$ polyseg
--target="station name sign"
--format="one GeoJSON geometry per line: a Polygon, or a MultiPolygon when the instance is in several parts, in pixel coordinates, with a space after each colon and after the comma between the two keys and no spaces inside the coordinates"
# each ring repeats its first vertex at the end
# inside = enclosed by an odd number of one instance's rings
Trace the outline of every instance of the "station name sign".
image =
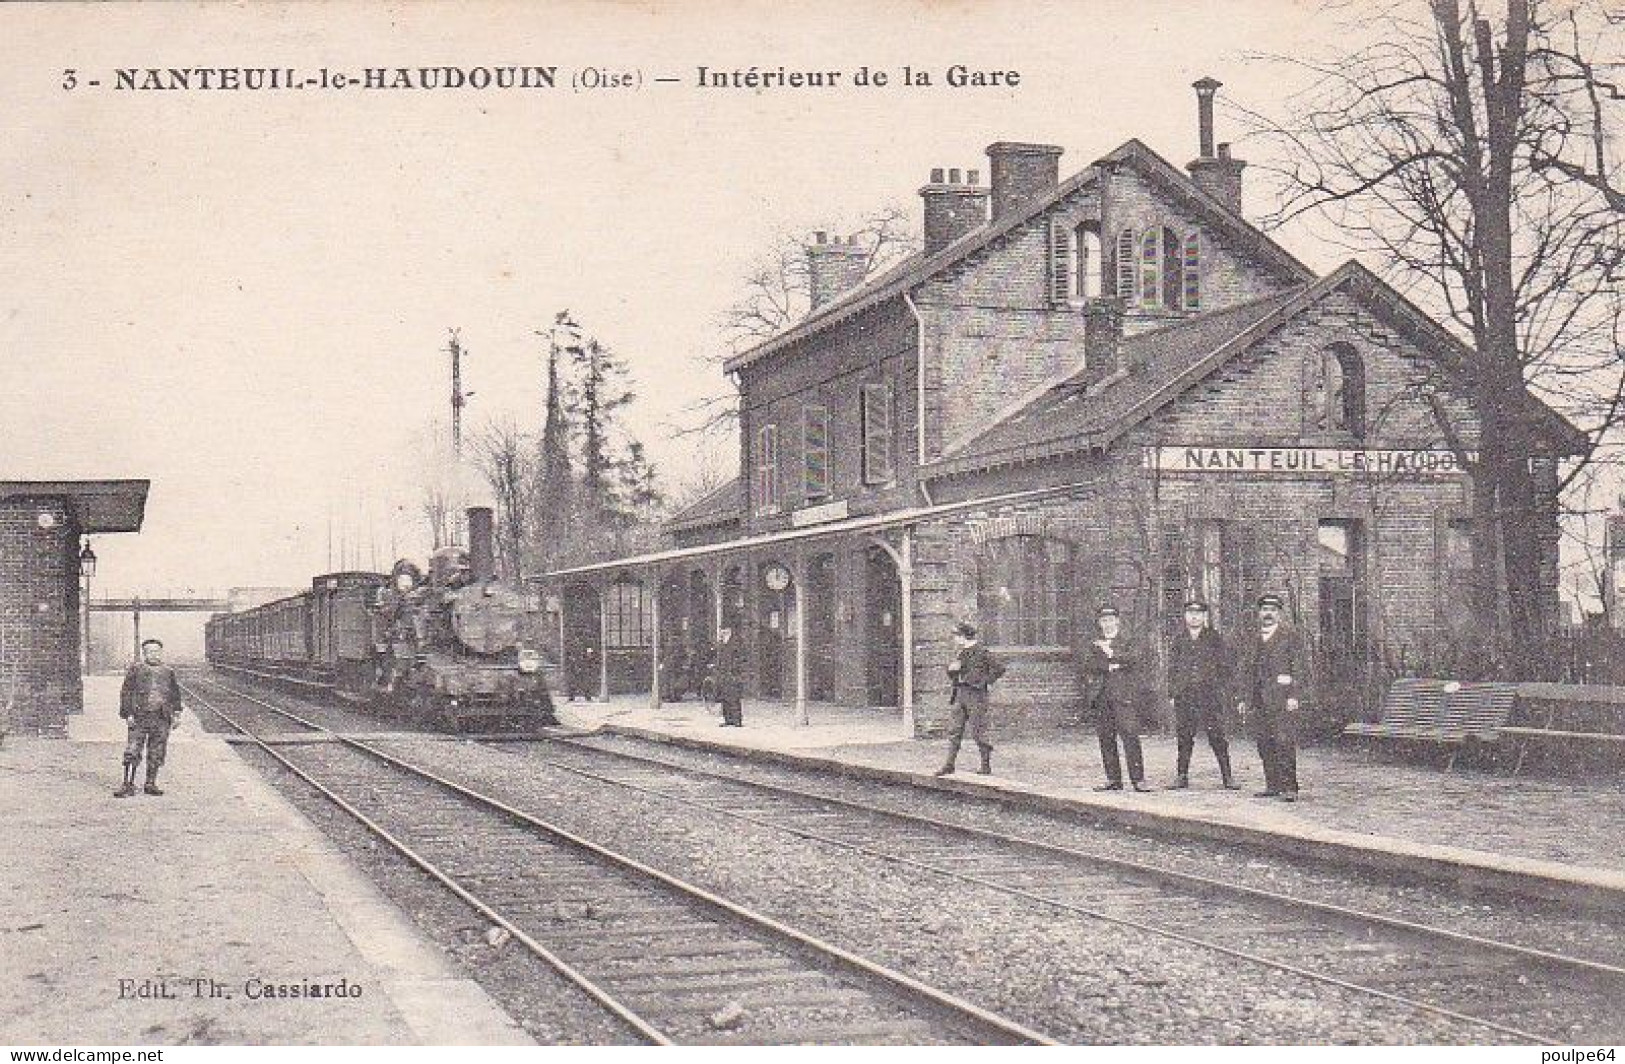
{"type": "Polygon", "coordinates": [[[1407,477],[1450,476],[1466,472],[1454,451],[1426,449],[1340,449],[1336,448],[1168,446],[1145,449],[1145,466],[1159,472],[1313,475],[1361,475],[1407,477]]]}
{"type": "Polygon", "coordinates": [[[848,514],[848,505],[846,500],[842,499],[828,503],[801,508],[792,512],[791,521],[793,527],[804,527],[846,518],[848,514]]]}

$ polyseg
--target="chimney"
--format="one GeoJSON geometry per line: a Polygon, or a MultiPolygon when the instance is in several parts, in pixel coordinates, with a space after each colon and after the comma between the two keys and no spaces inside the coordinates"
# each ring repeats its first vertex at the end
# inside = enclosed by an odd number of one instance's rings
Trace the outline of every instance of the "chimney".
{"type": "Polygon", "coordinates": [[[986,152],[990,162],[990,180],[992,188],[992,217],[996,221],[1047,195],[1057,186],[1059,179],[1059,158],[1064,149],[1052,145],[1006,142],[997,142],[987,147],[986,152]]]}
{"type": "Polygon", "coordinates": [[[856,236],[843,240],[838,236],[831,238],[823,231],[813,233],[813,242],[806,247],[811,308],[815,310],[844,293],[858,286],[864,279],[868,266],[868,252],[857,243],[856,236]]]}
{"type": "Polygon", "coordinates": [[[1214,147],[1214,96],[1222,84],[1209,76],[1193,83],[1198,99],[1199,157],[1186,165],[1192,181],[1238,216],[1242,213],[1242,195],[1241,172],[1247,163],[1232,158],[1230,144],[1224,142],[1214,147]]]}
{"type": "Polygon", "coordinates": [[[972,231],[986,224],[989,189],[979,186],[979,173],[975,170],[967,171],[962,181],[959,169],[945,170],[936,168],[931,171],[930,182],[919,191],[924,204],[924,250],[927,255],[933,254],[972,231]]]}
{"type": "Polygon", "coordinates": [[[1084,309],[1085,382],[1091,387],[1108,377],[1127,370],[1122,350],[1124,301],[1117,297],[1095,297],[1086,302],[1084,309]]]}
{"type": "Polygon", "coordinates": [[[471,507],[466,511],[469,540],[469,561],[472,578],[475,584],[484,584],[495,576],[493,512],[490,507],[471,507]]]}

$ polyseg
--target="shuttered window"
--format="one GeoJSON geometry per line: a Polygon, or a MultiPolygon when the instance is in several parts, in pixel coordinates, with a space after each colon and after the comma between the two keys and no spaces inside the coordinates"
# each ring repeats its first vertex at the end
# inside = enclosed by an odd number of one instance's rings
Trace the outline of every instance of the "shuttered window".
{"type": "Polygon", "coordinates": [[[1136,235],[1132,229],[1125,229],[1119,234],[1115,254],[1115,270],[1116,296],[1126,301],[1132,301],[1135,293],[1136,260],[1137,244],[1136,235]]]}
{"type": "Polygon", "coordinates": [[[1087,299],[1102,295],[1102,247],[1099,233],[1089,226],[1080,226],[1075,231],[1074,282],[1076,296],[1087,299]]]}
{"type": "Polygon", "coordinates": [[[756,452],[754,493],[756,512],[761,513],[775,513],[779,504],[778,487],[777,425],[765,425],[758,431],[756,452]]]}
{"type": "Polygon", "coordinates": [[[829,496],[831,489],[829,438],[829,414],[827,408],[820,406],[804,407],[803,442],[804,466],[804,494],[807,499],[811,500],[829,496]]]}
{"type": "Polygon", "coordinates": [[[1200,264],[1201,255],[1199,233],[1193,232],[1185,238],[1183,252],[1183,306],[1186,311],[1201,310],[1201,296],[1200,264]]]}
{"type": "Polygon", "coordinates": [[[1061,219],[1051,217],[1049,225],[1049,275],[1050,297],[1052,305],[1066,306],[1073,294],[1073,260],[1071,244],[1072,235],[1061,219]]]}
{"type": "Polygon", "coordinates": [[[1144,232],[1140,238],[1139,261],[1139,299],[1141,307],[1152,308],[1161,307],[1162,242],[1160,229],[1153,228],[1144,232]]]}
{"type": "Polygon", "coordinates": [[[892,391],[889,383],[864,384],[861,394],[862,480],[865,485],[886,484],[893,479],[893,440],[892,391]]]}

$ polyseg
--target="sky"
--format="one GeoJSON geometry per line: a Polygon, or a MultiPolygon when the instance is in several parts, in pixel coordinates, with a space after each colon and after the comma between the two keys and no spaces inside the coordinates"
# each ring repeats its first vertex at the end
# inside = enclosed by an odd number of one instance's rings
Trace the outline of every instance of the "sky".
{"type": "MultiPolygon", "coordinates": [[[[706,358],[724,347],[717,319],[778,233],[816,230],[891,202],[919,211],[917,192],[932,167],[986,168],[985,145],[1016,139],[1063,145],[1063,176],[1136,136],[1180,166],[1196,153],[1194,79],[1210,74],[1222,80],[1219,139],[1241,138],[1223,99],[1266,111],[1295,86],[1255,53],[1298,54],[1335,45],[1338,25],[1297,0],[820,2],[816,5],[641,3],[3,5],[0,31],[0,477],[11,479],[142,477],[153,482],[142,533],[96,537],[98,594],[301,584],[333,562],[382,563],[424,547],[413,480],[425,424],[447,410],[447,329],[461,329],[468,423],[540,424],[545,346],[537,335],[562,307],[630,363],[639,397],[628,418],[670,483],[681,483],[706,457],[672,431],[692,403],[722,386],[706,358]],[[118,69],[292,66],[305,75],[446,64],[555,66],[564,82],[586,68],[631,74],[641,85],[592,91],[133,91],[114,89],[118,69]],[[711,90],[695,86],[698,66],[715,69],[888,70],[887,88],[711,90]],[[940,75],[952,65],[1021,72],[1016,87],[949,89],[940,75]],[[904,64],[934,75],[931,88],[899,86],[904,64]]],[[[1339,259],[1287,237],[1288,247],[1318,269],[1339,259]]]]}

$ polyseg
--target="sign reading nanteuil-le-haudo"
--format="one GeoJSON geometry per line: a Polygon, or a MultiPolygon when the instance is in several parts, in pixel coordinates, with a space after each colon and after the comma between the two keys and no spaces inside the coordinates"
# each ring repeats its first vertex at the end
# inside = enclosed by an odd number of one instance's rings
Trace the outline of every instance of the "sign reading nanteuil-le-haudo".
{"type": "Polygon", "coordinates": [[[1446,476],[1465,473],[1462,462],[1453,451],[1430,449],[1352,449],[1295,447],[1167,446],[1145,449],[1145,466],[1163,473],[1222,473],[1311,475],[1360,475],[1405,477],[1446,476]]]}

